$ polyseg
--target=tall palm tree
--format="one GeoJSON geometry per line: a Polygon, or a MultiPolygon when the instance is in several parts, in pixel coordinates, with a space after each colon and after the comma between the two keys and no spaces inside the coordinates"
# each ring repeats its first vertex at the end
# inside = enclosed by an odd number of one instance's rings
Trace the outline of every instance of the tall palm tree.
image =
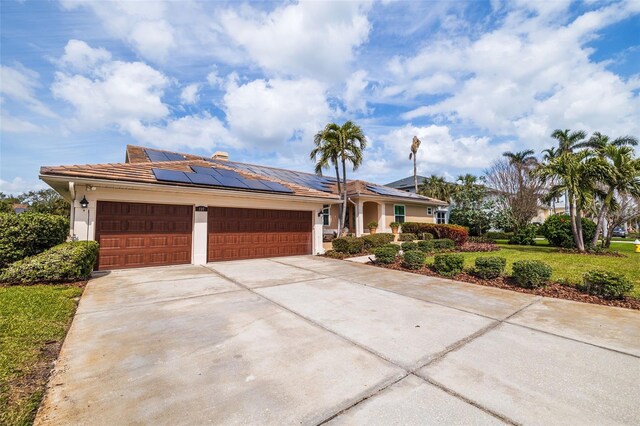
{"type": "Polygon", "coordinates": [[[550,136],[558,141],[558,145],[557,154],[560,155],[567,153],[573,152],[578,146],[586,137],[586,133],[583,131],[573,131],[573,132],[569,129],[562,130],[557,128],[550,136]]]}
{"type": "MultiPolygon", "coordinates": [[[[316,133],[314,137],[314,147],[310,154],[310,158],[315,162],[315,172],[319,174],[325,169],[333,165],[335,169],[337,188],[338,194],[342,195],[341,182],[339,168],[340,161],[339,160],[341,149],[340,144],[335,132],[337,125],[330,123],[323,129],[316,133]]],[[[338,225],[339,233],[342,229],[342,205],[339,206],[338,225]]]]}
{"type": "Polygon", "coordinates": [[[417,169],[417,162],[416,164],[417,156],[417,152],[420,146],[421,142],[417,137],[418,136],[413,136],[411,147],[411,152],[409,156],[410,161],[413,157],[413,166],[414,184],[415,192],[418,193],[417,169]]]}
{"type": "Polygon", "coordinates": [[[429,197],[448,202],[450,202],[453,190],[453,185],[446,181],[444,177],[433,175],[429,177],[424,179],[420,190],[420,194],[429,197]]]}
{"type": "Polygon", "coordinates": [[[534,155],[535,151],[530,149],[525,150],[521,151],[515,153],[508,151],[501,154],[508,159],[511,164],[518,166],[526,166],[531,165],[537,163],[537,160],[534,155]]]}
{"type": "Polygon", "coordinates": [[[338,182],[342,180],[338,187],[338,191],[341,195],[342,205],[339,222],[339,233],[344,228],[348,204],[347,187],[347,176],[346,165],[350,162],[355,172],[362,163],[363,159],[363,151],[366,147],[366,138],[361,128],[352,121],[347,121],[341,126],[335,123],[330,123],[326,125],[324,129],[316,134],[316,138],[320,139],[320,147],[317,142],[315,147],[320,149],[316,153],[322,161],[321,152],[327,151],[326,158],[336,165],[336,174],[338,182]],[[342,175],[340,176],[339,169],[337,164],[341,164],[342,168],[342,175]]]}

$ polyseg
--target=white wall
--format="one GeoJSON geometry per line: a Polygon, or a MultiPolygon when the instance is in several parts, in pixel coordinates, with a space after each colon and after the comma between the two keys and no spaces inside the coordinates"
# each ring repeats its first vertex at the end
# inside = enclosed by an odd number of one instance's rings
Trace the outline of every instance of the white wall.
{"type": "MultiPolygon", "coordinates": [[[[312,243],[313,253],[318,254],[324,253],[322,241],[322,217],[317,215],[322,209],[322,204],[317,202],[302,200],[255,198],[250,194],[229,195],[223,194],[176,192],[158,190],[113,188],[94,186],[95,190],[88,190],[87,186],[77,184],[76,189],[76,199],[74,203],[75,215],[73,233],[75,238],[79,240],[95,240],[95,221],[97,201],[114,201],[189,205],[198,206],[211,206],[287,210],[311,211],[313,220],[312,243]],[[81,209],[79,202],[85,196],[90,205],[87,209],[81,209]]],[[[205,264],[207,257],[207,212],[194,212],[192,259],[192,264],[205,264]]]]}

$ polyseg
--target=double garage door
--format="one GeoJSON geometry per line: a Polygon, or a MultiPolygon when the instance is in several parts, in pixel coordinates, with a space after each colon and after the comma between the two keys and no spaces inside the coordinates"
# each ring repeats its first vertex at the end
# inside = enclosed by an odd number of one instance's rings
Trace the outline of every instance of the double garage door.
{"type": "MultiPolygon", "coordinates": [[[[97,205],[96,224],[96,239],[100,244],[98,266],[100,270],[181,264],[190,264],[192,256],[193,206],[98,201],[97,205]]],[[[312,253],[312,213],[308,211],[288,211],[280,210],[208,207],[208,228],[207,261],[218,261],[307,254],[312,253]]]]}

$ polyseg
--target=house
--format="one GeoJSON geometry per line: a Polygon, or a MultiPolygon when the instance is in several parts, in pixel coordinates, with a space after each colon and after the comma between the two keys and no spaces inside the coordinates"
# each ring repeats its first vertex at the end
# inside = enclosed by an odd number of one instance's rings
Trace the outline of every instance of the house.
{"type": "MultiPolygon", "coordinates": [[[[401,190],[410,192],[415,193],[414,176],[410,176],[390,183],[385,184],[385,186],[401,190]]],[[[418,188],[422,185],[424,181],[428,177],[417,175],[418,188]]]]}
{"type": "Polygon", "coordinates": [[[14,212],[14,213],[18,214],[26,212],[29,208],[29,205],[25,204],[12,204],[12,208],[14,212]]]}
{"type": "MultiPolygon", "coordinates": [[[[323,253],[323,234],[337,230],[339,196],[335,179],[302,172],[231,161],[226,153],[217,152],[211,158],[128,145],[124,163],[41,167],[40,178],[71,202],[71,237],[80,240],[97,240],[100,244],[98,270],[180,264],[203,264],[213,261],[323,253]]],[[[348,181],[349,204],[347,225],[357,236],[369,231],[365,229],[367,222],[378,221],[378,231],[390,231],[389,224],[394,221],[434,221],[430,213],[445,202],[363,181],[348,181]]]]}
{"type": "MultiPolygon", "coordinates": [[[[442,204],[437,205],[433,208],[428,210],[428,217],[434,216],[432,220],[436,223],[441,224],[448,223],[450,210],[449,204],[445,202],[442,204]]],[[[385,186],[415,194],[414,176],[410,176],[393,182],[385,184],[385,186]]],[[[417,175],[418,186],[420,187],[426,178],[425,176],[417,175]]]]}

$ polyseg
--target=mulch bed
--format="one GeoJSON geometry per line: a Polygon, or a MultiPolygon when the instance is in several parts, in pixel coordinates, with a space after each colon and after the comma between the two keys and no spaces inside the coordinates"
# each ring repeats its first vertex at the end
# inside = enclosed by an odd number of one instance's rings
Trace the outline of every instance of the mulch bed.
{"type": "Polygon", "coordinates": [[[547,297],[563,299],[587,303],[640,310],[640,299],[627,297],[623,299],[615,300],[610,300],[584,293],[572,286],[555,282],[551,282],[545,287],[530,289],[517,286],[512,278],[508,277],[502,277],[491,280],[486,280],[478,278],[466,272],[461,273],[453,277],[444,277],[438,274],[430,268],[426,266],[418,270],[411,270],[402,267],[399,261],[393,264],[382,264],[368,263],[366,264],[388,269],[399,270],[423,275],[456,280],[474,284],[504,289],[547,297]]]}

